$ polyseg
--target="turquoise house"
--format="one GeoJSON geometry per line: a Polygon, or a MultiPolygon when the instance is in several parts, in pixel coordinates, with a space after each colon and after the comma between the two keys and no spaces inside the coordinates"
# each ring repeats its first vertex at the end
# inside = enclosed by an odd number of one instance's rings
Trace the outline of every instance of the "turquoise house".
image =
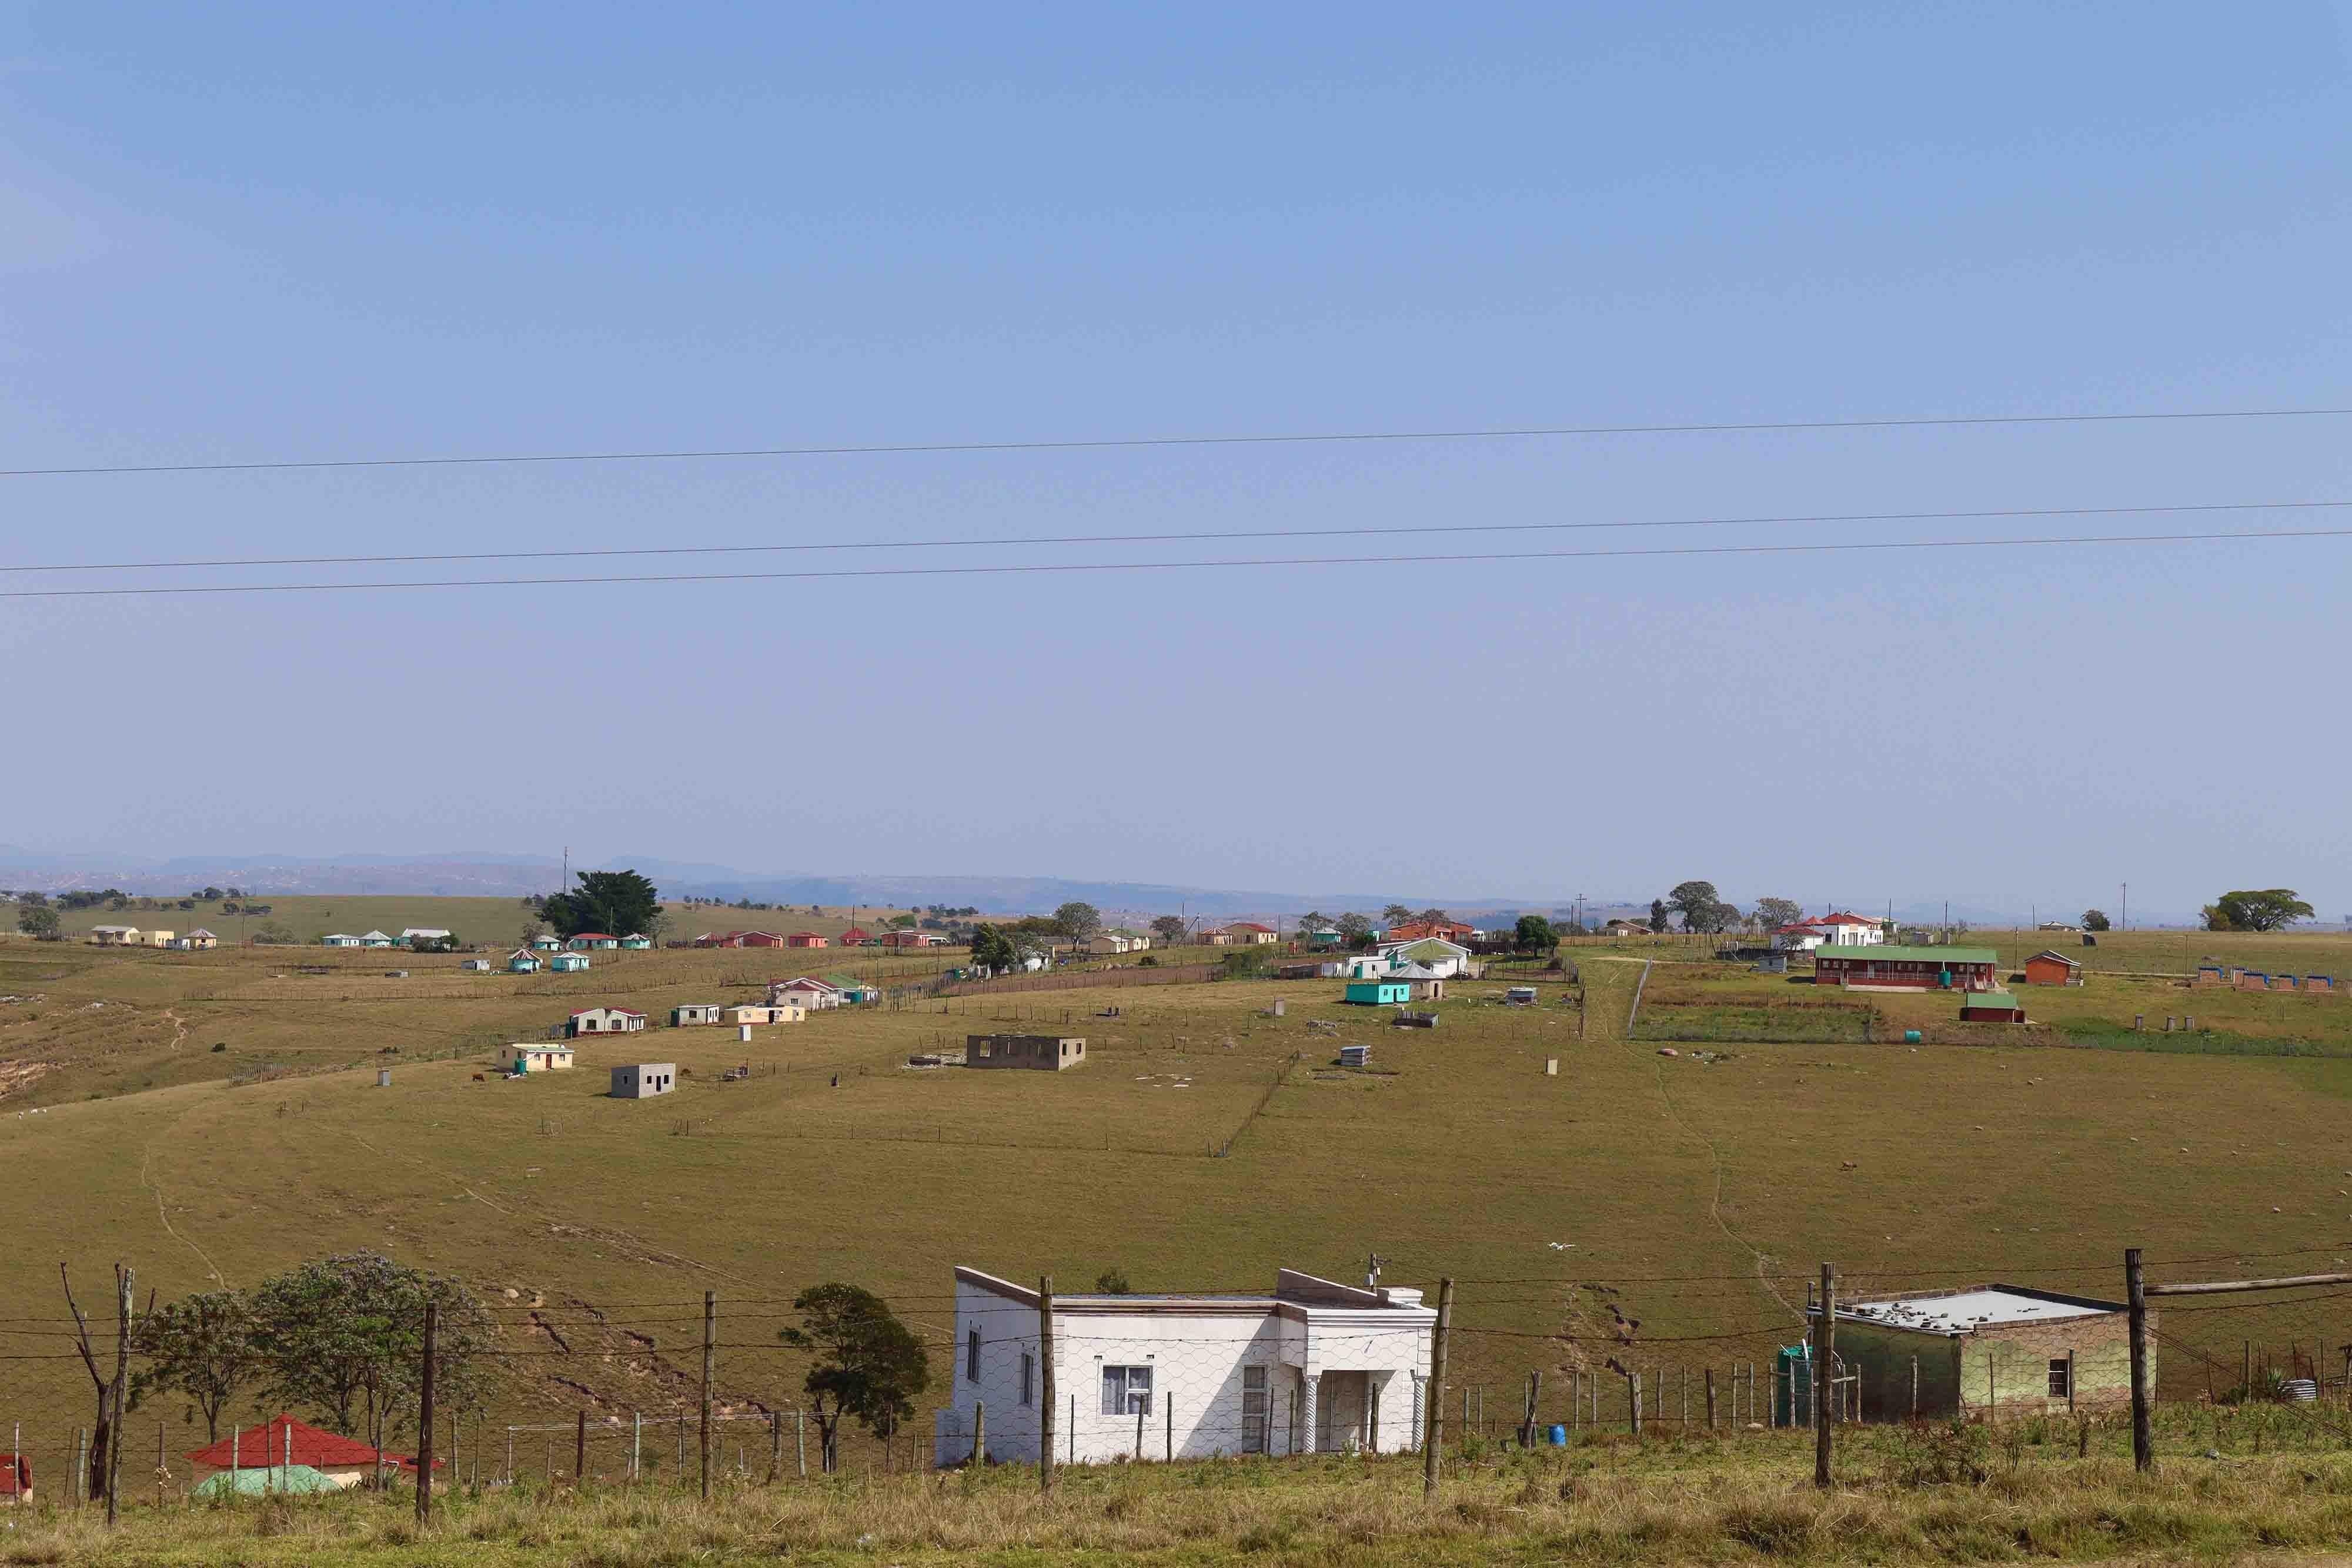
{"type": "Polygon", "coordinates": [[[1369,1005],[1402,1005],[1411,1000],[1411,988],[1409,982],[1402,980],[1365,979],[1351,981],[1346,986],[1343,1001],[1369,1005]]]}
{"type": "Polygon", "coordinates": [[[845,974],[830,974],[823,977],[824,980],[834,987],[840,994],[844,1003],[851,1005],[860,1004],[879,999],[881,992],[878,987],[869,985],[845,974]]]}
{"type": "Polygon", "coordinates": [[[563,946],[562,939],[551,934],[543,934],[530,939],[530,945],[532,948],[542,951],[559,951],[563,946]]]}
{"type": "Polygon", "coordinates": [[[506,964],[507,972],[517,974],[526,974],[537,972],[542,967],[541,960],[529,949],[518,949],[509,955],[506,964]]]}
{"type": "Polygon", "coordinates": [[[649,950],[653,945],[650,938],[642,935],[632,935],[622,938],[617,946],[623,950],[649,950]]]}
{"type": "Polygon", "coordinates": [[[1344,945],[1341,934],[1334,928],[1320,928],[1305,933],[1305,941],[1307,947],[1313,950],[1336,950],[1344,945]]]}
{"type": "Polygon", "coordinates": [[[590,967],[590,960],[585,954],[566,952],[557,954],[549,960],[549,967],[555,972],[573,972],[585,970],[590,967]]]}

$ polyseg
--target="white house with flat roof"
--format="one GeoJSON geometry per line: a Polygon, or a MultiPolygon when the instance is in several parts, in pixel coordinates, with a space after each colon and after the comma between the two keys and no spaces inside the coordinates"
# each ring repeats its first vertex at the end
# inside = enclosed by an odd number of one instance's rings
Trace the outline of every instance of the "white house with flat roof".
{"type": "MultiPolygon", "coordinates": [[[[1282,1269],[1274,1291],[1261,1295],[1056,1294],[1053,1312],[1056,1457],[1071,1462],[1328,1451],[1402,1452],[1417,1448],[1435,1315],[1414,1288],[1358,1288],[1282,1269]]],[[[976,1406],[985,1403],[987,1454],[997,1460],[1036,1462],[1041,1441],[1043,1386],[1038,1292],[977,1270],[955,1269],[956,1320],[951,1405],[937,1413],[940,1462],[957,1465],[971,1458],[976,1406]]]]}

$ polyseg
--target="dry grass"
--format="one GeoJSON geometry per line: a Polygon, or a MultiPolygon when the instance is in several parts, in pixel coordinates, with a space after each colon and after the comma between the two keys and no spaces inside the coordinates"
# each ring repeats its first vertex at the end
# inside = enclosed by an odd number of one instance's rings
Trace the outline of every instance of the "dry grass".
{"type": "Polygon", "coordinates": [[[1069,1471],[1057,1497],[1041,1498],[1030,1470],[728,1489],[709,1505],[667,1490],[510,1490],[445,1500],[433,1528],[418,1531],[404,1496],[278,1500],[187,1510],[135,1510],[113,1537],[90,1521],[29,1511],[0,1547],[0,1563],[576,1564],[610,1568],[760,1561],[1041,1564],[1076,1563],[1334,1564],[1864,1563],[2217,1558],[2263,1547],[2326,1547],[2352,1541],[2352,1461],[2340,1457],[2174,1463],[2151,1479],[2114,1459],[2000,1462],[1978,1482],[1906,1487],[1883,1475],[1888,1456],[1864,1443],[1848,1456],[1853,1479],[1827,1494],[1812,1490],[1801,1440],[1770,1439],[1661,1446],[1638,1455],[1601,1448],[1454,1462],[1436,1503],[1423,1500],[1418,1460],[1236,1461],[1069,1471]]]}

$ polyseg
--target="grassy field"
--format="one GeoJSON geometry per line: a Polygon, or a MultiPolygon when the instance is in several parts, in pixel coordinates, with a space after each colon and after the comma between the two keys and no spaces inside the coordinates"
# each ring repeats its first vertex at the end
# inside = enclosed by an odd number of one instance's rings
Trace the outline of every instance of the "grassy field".
{"type": "MultiPolygon", "coordinates": [[[[1264,1288],[1281,1264],[1349,1277],[1377,1249],[1394,1281],[1462,1281],[1457,1378],[1496,1393],[1564,1359],[1549,1341],[1572,1281],[1610,1282],[1644,1325],[1644,1358],[1671,1369],[1762,1359],[1795,1336],[1802,1276],[1822,1258],[1889,1288],[1999,1277],[2111,1293],[2126,1244],[2194,1274],[2292,1254],[2294,1268],[2335,1266],[2352,1209],[2351,1060],[2066,1049],[2058,1031],[1994,1034],[1975,1049],[1796,1040],[1668,1058],[1622,1035],[1644,945],[1578,949],[1590,1004],[1504,1009],[1477,984],[1458,987],[1426,1032],[1339,1003],[1337,982],[1254,982],[976,998],[823,1014],[741,1047],[729,1030],[654,1030],[619,1049],[590,1046],[576,1074],[475,1082],[497,1049],[604,998],[663,1017],[676,1000],[732,1000],[801,967],[936,967],[936,959],[732,952],[603,955],[583,977],[462,976],[452,959],[407,958],[408,981],[385,980],[382,956],[301,954],[330,972],[306,976],[268,949],[181,956],[12,942],[1,950],[0,1177],[17,1197],[0,1265],[0,1314],[21,1326],[17,1354],[56,1356],[60,1260],[90,1290],[118,1257],[169,1298],[220,1280],[245,1286],[305,1258],[363,1246],[467,1278],[499,1301],[513,1349],[510,1419],[675,1407],[704,1289],[720,1292],[726,1401],[791,1404],[801,1367],[773,1339],[796,1289],[838,1278],[884,1291],[923,1333],[944,1339],[952,1265],[1087,1281],[1116,1266],[1139,1289],[1264,1288]],[[908,1069],[907,1056],[998,1028],[1086,1034],[1089,1066],[1056,1075],[908,1069]],[[604,1098],[604,1068],[614,1060],[676,1060],[694,1076],[672,1100],[635,1104],[604,1098]],[[1330,1065],[1347,1041],[1372,1046],[1372,1073],[1330,1065]],[[757,1076],[721,1084],[719,1070],[750,1059],[757,1076]]],[[[54,1476],[89,1402],[76,1362],[10,1361],[0,1409],[54,1476]]],[[[2181,1318],[2168,1330],[2165,1378],[2178,1390],[2199,1375],[2184,1347],[2352,1339],[2316,1305],[2278,1314],[2181,1318]]],[[[2115,966],[2066,1002],[2139,1009],[2125,975],[2163,968],[2177,938],[2111,938],[2098,952],[2115,966]]],[[[2243,1029],[2332,1041],[2352,1003],[2250,996],[2243,1029]]],[[[175,1409],[134,1417],[135,1443],[194,1447],[175,1409]]],[[[2351,967],[2343,938],[2294,938],[2298,968],[2351,967]]],[[[1717,984],[1702,967],[1654,968],[1656,992],[1717,984]]]]}
{"type": "Polygon", "coordinates": [[[523,1486],[437,1499],[436,1522],[420,1529],[405,1492],[132,1508],[111,1535],[98,1514],[29,1508],[6,1533],[0,1563],[130,1565],[447,1565],[451,1568],[647,1568],[746,1563],[1040,1565],[1135,1563],[1171,1568],[1232,1563],[1403,1568],[1407,1565],[1807,1563],[2234,1562],[2267,1549],[2322,1550],[2352,1541],[2352,1460],[2340,1452],[2221,1453],[2168,1463],[2155,1477],[2136,1477],[2114,1431],[2019,1433],[2004,1445],[1969,1435],[1884,1429],[1843,1436],[1836,1490],[1815,1491],[1805,1434],[1628,1443],[1613,1439],[1525,1453],[1483,1443],[1448,1452],[1438,1498],[1423,1500],[1418,1458],[1210,1461],[1066,1469],[1055,1497],[1041,1497],[1034,1469],[803,1480],[729,1472],[708,1504],[674,1485],[523,1486]]]}

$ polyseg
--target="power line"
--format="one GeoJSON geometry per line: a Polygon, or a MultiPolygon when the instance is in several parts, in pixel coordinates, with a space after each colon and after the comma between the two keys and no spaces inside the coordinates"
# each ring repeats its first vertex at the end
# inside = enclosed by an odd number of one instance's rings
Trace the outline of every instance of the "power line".
{"type": "Polygon", "coordinates": [[[1033,536],[989,538],[800,542],[785,544],[640,547],[424,554],[221,559],[41,565],[0,565],[2,574],[217,569],[320,565],[411,564],[467,561],[722,555],[825,551],[1220,541],[1232,539],[1559,531],[1655,528],[1692,528],[2106,516],[2202,514],[2245,511],[2338,509],[2352,506],[2352,499],[2306,500],[1959,510],[1769,515],[1524,523],[1428,524],[1286,529],[1256,529],[1115,535],[1033,536]]]}
{"type": "Polygon", "coordinates": [[[989,442],[950,442],[358,458],[131,465],[99,465],[0,469],[0,477],[65,476],[737,459],[806,456],[928,455],[1296,444],[1328,444],[1668,434],[1751,434],[2329,417],[2352,414],[2352,407],[2304,407],[2266,409],[1737,422],[1127,437],[989,442]]]}
{"type": "Polygon", "coordinates": [[[2330,529],[1792,544],[1768,544],[1612,549],[1318,558],[1237,558],[1188,560],[851,569],[828,570],[339,582],[0,591],[0,600],[178,595],[211,595],[497,587],[611,585],[1154,571],[1241,568],[1459,564],[1507,561],[1798,554],[1984,548],[2041,548],[2080,545],[2146,545],[2211,541],[2328,538],[2352,536],[2352,528],[2330,529]]]}

